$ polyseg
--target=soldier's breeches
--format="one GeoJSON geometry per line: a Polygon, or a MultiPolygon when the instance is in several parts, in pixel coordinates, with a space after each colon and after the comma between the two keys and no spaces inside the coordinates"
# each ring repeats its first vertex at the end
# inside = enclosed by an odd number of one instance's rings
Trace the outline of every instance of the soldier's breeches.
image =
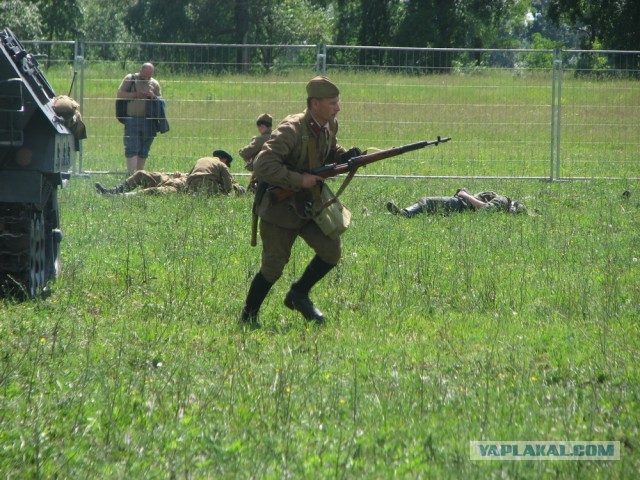
{"type": "Polygon", "coordinates": [[[155,187],[167,181],[171,178],[169,175],[162,173],[155,172],[151,172],[144,170],[138,170],[129,177],[126,182],[128,186],[132,189],[138,187],[146,188],[155,187]]]}
{"type": "Polygon", "coordinates": [[[406,209],[413,208],[415,213],[445,213],[460,212],[465,209],[465,205],[463,201],[456,197],[424,197],[418,201],[418,203],[406,209]]]}
{"type": "Polygon", "coordinates": [[[220,190],[217,180],[215,179],[213,175],[190,175],[187,180],[187,187],[188,191],[206,194],[217,194],[220,190]]]}
{"type": "Polygon", "coordinates": [[[314,222],[310,221],[306,223],[298,230],[286,229],[265,221],[260,220],[260,234],[262,242],[262,257],[261,272],[267,281],[274,283],[280,278],[286,265],[290,259],[291,251],[297,237],[300,236],[315,252],[325,263],[336,266],[340,259],[342,251],[340,238],[336,239],[330,239],[320,230],[314,222]]]}
{"type": "Polygon", "coordinates": [[[145,195],[161,195],[168,194],[179,193],[179,191],[176,187],[168,185],[161,185],[163,186],[155,187],[145,188],[140,192],[145,195]]]}

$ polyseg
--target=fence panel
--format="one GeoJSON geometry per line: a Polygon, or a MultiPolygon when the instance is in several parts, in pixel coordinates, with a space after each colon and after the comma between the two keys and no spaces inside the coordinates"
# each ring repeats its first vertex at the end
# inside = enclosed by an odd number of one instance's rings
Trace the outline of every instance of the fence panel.
{"type": "MultiPolygon", "coordinates": [[[[41,60],[48,78],[58,93],[68,93],[75,72],[80,72],[72,93],[80,101],[90,137],[84,141],[79,171],[125,172],[121,126],[114,118],[115,93],[123,77],[147,61],[153,62],[167,103],[171,131],[155,140],[147,167],[167,171],[188,169],[194,159],[220,147],[235,153],[256,133],[254,120],[262,112],[270,112],[276,121],[304,109],[304,87],[309,78],[319,72],[326,73],[340,86],[342,94],[339,140],[347,146],[384,148],[440,136],[451,136],[454,140],[445,146],[413,152],[397,159],[370,165],[364,173],[375,175],[534,178],[637,177],[640,131],[639,52],[569,51],[555,53],[549,50],[497,50],[327,46],[320,50],[314,45],[288,46],[85,42],[24,42],[33,53],[48,53],[47,60],[41,60]]],[[[231,166],[235,173],[244,173],[240,161],[231,166]]]]}
{"type": "MultiPolygon", "coordinates": [[[[122,127],[114,118],[115,94],[123,78],[129,73],[138,71],[142,63],[150,61],[156,66],[155,78],[160,82],[163,96],[166,100],[171,130],[154,141],[148,163],[149,168],[171,171],[188,169],[198,157],[209,155],[213,149],[223,148],[234,154],[256,134],[255,120],[260,113],[268,111],[276,118],[282,118],[285,114],[303,109],[304,80],[315,74],[316,46],[304,46],[179,44],[120,44],[89,42],[84,45],[85,117],[96,149],[85,149],[84,166],[86,170],[113,171],[125,168],[122,141],[122,127]],[[104,60],[106,51],[112,60],[104,60]]],[[[239,160],[232,169],[242,171],[239,160]]]]}
{"type": "Polygon", "coordinates": [[[640,68],[640,52],[600,51],[563,51],[562,58],[560,121],[561,121],[559,167],[556,176],[567,178],[602,177],[621,178],[636,178],[640,173],[640,68]]]}
{"type": "Polygon", "coordinates": [[[551,129],[552,51],[508,50],[422,49],[374,47],[326,46],[326,71],[332,77],[347,76],[345,104],[353,107],[348,116],[350,122],[367,125],[362,131],[370,137],[357,140],[364,144],[375,139],[382,139],[390,145],[437,135],[450,136],[454,139],[446,148],[446,153],[435,157],[432,151],[415,152],[415,162],[389,163],[379,168],[388,174],[410,174],[448,176],[548,177],[550,172],[549,141],[551,129]]]}

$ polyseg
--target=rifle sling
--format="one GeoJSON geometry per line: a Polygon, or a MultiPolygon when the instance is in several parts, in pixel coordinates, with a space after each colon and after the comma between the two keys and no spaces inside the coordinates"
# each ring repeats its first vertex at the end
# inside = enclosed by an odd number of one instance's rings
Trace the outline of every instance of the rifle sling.
{"type": "Polygon", "coordinates": [[[338,190],[334,193],[334,197],[321,206],[320,211],[325,208],[336,202],[338,198],[346,188],[352,179],[355,175],[357,168],[350,171],[338,190]]]}
{"type": "MultiPolygon", "coordinates": [[[[321,197],[320,188],[314,187],[312,190],[313,206],[319,205],[319,207],[315,212],[316,215],[324,209],[336,202],[338,198],[346,188],[354,176],[358,168],[355,169],[350,171],[345,179],[337,191],[332,198],[323,204],[321,202],[321,197]]],[[[311,170],[320,167],[317,157],[317,139],[313,134],[309,135],[308,148],[309,165],[311,170]]]]}
{"type": "MultiPolygon", "coordinates": [[[[309,166],[311,171],[321,166],[318,160],[317,147],[317,139],[314,134],[310,134],[308,142],[308,154],[309,166]]],[[[321,206],[321,200],[320,189],[318,185],[316,185],[311,188],[312,202],[313,206],[316,207],[321,206]]]]}

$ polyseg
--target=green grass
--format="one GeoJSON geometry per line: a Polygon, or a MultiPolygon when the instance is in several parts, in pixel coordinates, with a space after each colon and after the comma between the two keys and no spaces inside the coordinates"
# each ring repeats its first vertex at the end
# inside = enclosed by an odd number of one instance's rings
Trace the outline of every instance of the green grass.
{"type": "MultiPolygon", "coordinates": [[[[373,164],[362,170],[342,197],[354,214],[353,225],[343,237],[343,261],[311,294],[330,321],[315,329],[281,303],[290,283],[301,274],[313,253],[299,241],[281,280],[275,285],[261,312],[264,329],[245,333],[235,325],[250,282],[260,265],[260,250],[249,246],[251,198],[212,198],[193,196],[113,198],[97,196],[92,187],[95,180],[113,186],[122,176],[74,177],[60,195],[64,269],[47,298],[22,303],[5,299],[0,305],[0,476],[11,478],[636,478],[640,470],[640,399],[638,313],[640,309],[640,192],[637,181],[540,182],[536,181],[362,178],[362,174],[548,176],[549,167],[550,78],[545,73],[411,76],[329,72],[343,90],[340,138],[345,145],[386,147],[449,135],[453,142],[373,164]],[[623,444],[620,462],[471,462],[468,457],[470,440],[614,440],[623,444]],[[391,198],[404,207],[425,195],[449,195],[462,185],[474,191],[493,190],[523,201],[540,214],[526,217],[484,213],[404,219],[388,215],[383,204],[391,198]],[[633,191],[629,201],[620,197],[625,188],[633,191]]],[[[157,71],[169,108],[172,131],[154,141],[149,168],[168,171],[189,169],[196,158],[220,147],[235,152],[255,134],[254,117],[267,110],[277,118],[301,110],[308,72],[268,76],[180,77],[157,71]]],[[[637,82],[568,78],[563,80],[562,174],[568,176],[637,178],[637,82]]],[[[126,71],[87,66],[83,107],[89,135],[83,146],[84,170],[123,170],[122,127],[113,118],[113,96],[126,71]]],[[[68,91],[68,71],[47,73],[56,90],[68,91]]],[[[231,171],[243,172],[238,158],[231,171]]]]}
{"type": "MultiPolygon", "coordinates": [[[[0,306],[0,475],[12,478],[635,478],[640,470],[638,435],[640,400],[638,350],[640,192],[636,183],[604,181],[575,182],[465,181],[470,190],[494,190],[522,200],[539,215],[526,217],[484,213],[402,219],[387,214],[383,203],[392,197],[403,206],[426,194],[447,195],[462,184],[453,180],[355,179],[342,198],[354,213],[353,226],[344,236],[344,255],[340,265],[311,294],[330,321],[316,329],[281,304],[288,286],[302,271],[313,253],[300,241],[284,274],[268,297],[262,312],[263,330],[243,333],[235,324],[249,284],[259,265],[260,250],[249,246],[249,198],[214,198],[186,196],[107,198],[93,193],[94,178],[74,178],[60,194],[63,231],[63,273],[46,299],[21,303],[5,300],[0,306]],[[470,440],[614,440],[623,443],[620,462],[471,462],[468,457],[470,440]],[[620,197],[626,187],[633,191],[629,201],[620,197]]],[[[109,185],[120,178],[99,178],[109,185]]]]}

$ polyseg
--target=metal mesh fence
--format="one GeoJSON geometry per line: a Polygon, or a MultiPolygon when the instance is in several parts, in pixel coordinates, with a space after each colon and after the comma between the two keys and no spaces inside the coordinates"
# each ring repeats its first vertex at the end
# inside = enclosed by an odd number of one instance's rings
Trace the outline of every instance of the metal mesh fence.
{"type": "Polygon", "coordinates": [[[560,100],[557,105],[559,122],[558,139],[559,150],[555,176],[564,178],[619,177],[636,178],[640,173],[639,148],[640,140],[640,52],[600,51],[564,51],[560,62],[561,68],[558,85],[560,100]]]}
{"type": "Polygon", "coordinates": [[[414,173],[423,175],[456,176],[547,177],[550,170],[550,139],[552,107],[552,62],[543,62],[542,57],[552,52],[467,50],[447,49],[413,49],[341,47],[327,47],[327,72],[351,72],[356,82],[369,77],[374,80],[361,90],[354,86],[361,94],[356,100],[362,112],[355,118],[371,124],[365,131],[373,133],[373,137],[389,139],[393,143],[404,142],[408,139],[436,135],[451,136],[454,140],[446,147],[447,153],[434,158],[432,152],[421,152],[421,166],[414,173]],[[523,68],[527,58],[544,66],[523,68]],[[372,96],[378,100],[374,103],[369,100],[372,96]]]}
{"type": "MultiPolygon", "coordinates": [[[[114,118],[115,93],[123,78],[148,60],[153,63],[167,103],[171,131],[155,139],[147,167],[159,171],[187,170],[197,158],[219,147],[235,153],[256,134],[255,119],[261,113],[270,112],[276,121],[305,109],[305,83],[316,73],[328,74],[341,88],[340,141],[345,146],[384,148],[449,135],[454,140],[442,147],[413,152],[397,160],[377,163],[362,173],[374,175],[409,176],[539,178],[638,178],[638,164],[640,92],[638,74],[640,52],[521,50],[435,49],[303,45],[296,46],[122,43],[90,42],[78,44],[67,42],[51,45],[38,44],[27,47],[47,48],[46,75],[58,93],[68,93],[74,71],[79,73],[72,95],[80,101],[88,132],[76,170],[80,172],[124,172],[125,165],[122,142],[122,127],[114,118]]],[[[231,165],[234,173],[244,173],[240,160],[231,165]]]]}

